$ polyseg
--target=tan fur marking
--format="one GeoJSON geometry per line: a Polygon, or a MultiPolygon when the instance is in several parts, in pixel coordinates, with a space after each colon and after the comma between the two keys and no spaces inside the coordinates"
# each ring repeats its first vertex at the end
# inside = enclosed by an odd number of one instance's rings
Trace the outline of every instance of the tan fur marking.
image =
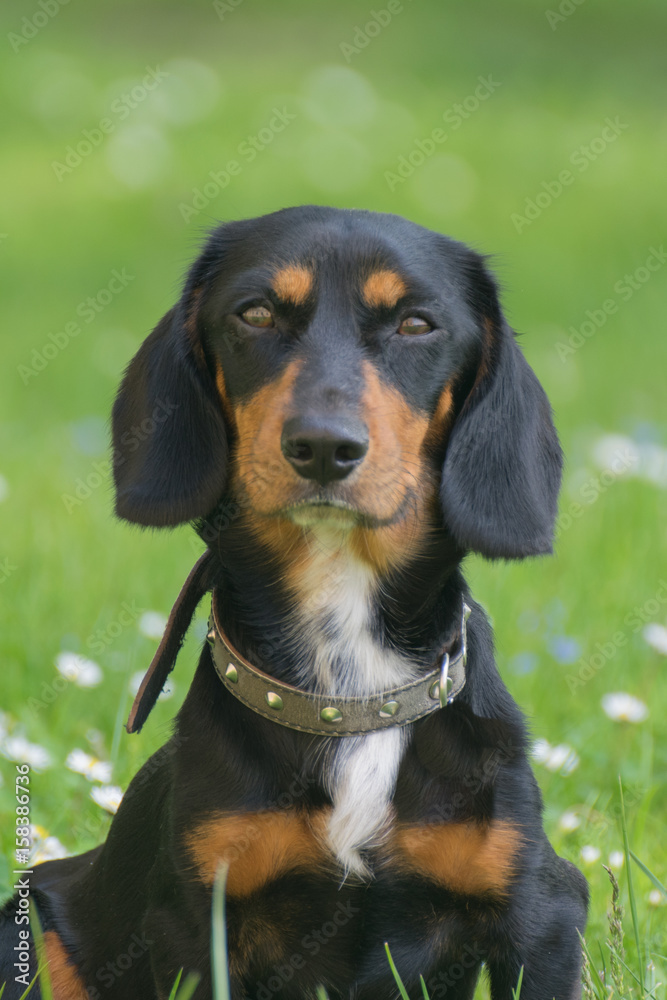
{"type": "Polygon", "coordinates": [[[475,895],[487,892],[504,894],[515,871],[515,860],[520,844],[520,835],[516,827],[504,820],[484,825],[474,823],[434,824],[421,826],[400,824],[394,833],[393,846],[399,864],[415,871],[456,892],[475,895]]]}
{"type": "Polygon", "coordinates": [[[366,304],[372,307],[379,307],[386,306],[393,307],[402,296],[406,293],[407,289],[404,281],[396,272],[384,269],[373,272],[365,281],[362,292],[366,304]]]}
{"type": "Polygon", "coordinates": [[[217,814],[199,825],[186,839],[187,849],[195,864],[200,881],[211,885],[219,863],[226,860],[229,864],[227,891],[231,896],[247,896],[286,871],[297,868],[313,868],[322,864],[324,854],[317,832],[323,824],[322,817],[310,816],[303,811],[289,810],[239,814],[217,814]]]}
{"type": "Polygon", "coordinates": [[[309,269],[301,265],[289,265],[276,272],[272,280],[272,286],[276,294],[281,299],[296,305],[301,305],[306,301],[313,287],[313,274],[309,269]]]}
{"type": "Polygon", "coordinates": [[[424,448],[433,451],[442,451],[446,442],[453,414],[453,395],[451,386],[447,385],[441,392],[435,411],[431,419],[429,427],[424,439],[424,448]]]}
{"type": "Polygon", "coordinates": [[[44,935],[44,943],[54,1000],[88,1000],[89,995],[76,969],[62,943],[56,931],[46,931],[44,935]]]}
{"type": "Polygon", "coordinates": [[[252,512],[256,514],[272,514],[292,498],[299,478],[281,453],[281,439],[282,429],[290,409],[294,384],[302,363],[296,360],[287,366],[278,379],[263,387],[248,400],[234,407],[234,416],[238,437],[231,478],[238,482],[252,512]]]}
{"type": "Polygon", "coordinates": [[[223,414],[230,427],[233,427],[235,423],[234,418],[233,409],[228,398],[224,374],[219,360],[216,364],[216,385],[221,402],[223,414]]]}

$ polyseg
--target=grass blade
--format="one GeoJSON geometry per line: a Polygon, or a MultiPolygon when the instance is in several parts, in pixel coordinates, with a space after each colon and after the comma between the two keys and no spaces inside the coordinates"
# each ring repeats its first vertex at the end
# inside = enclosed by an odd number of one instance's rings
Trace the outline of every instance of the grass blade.
{"type": "Polygon", "coordinates": [[[577,932],[581,945],[582,949],[586,955],[589,963],[589,969],[591,978],[600,998],[605,998],[607,994],[598,972],[594,964],[586,942],[577,928],[577,932]]]}
{"type": "Polygon", "coordinates": [[[40,988],[42,996],[42,1000],[53,1000],[53,994],[49,971],[44,938],[40,921],[35,907],[33,905],[30,915],[30,925],[33,936],[38,963],[38,967],[37,978],[39,978],[40,988]]]}
{"type": "Polygon", "coordinates": [[[325,988],[320,984],[316,989],[316,994],[317,1000],[328,1000],[328,997],[325,988]]]}
{"type": "Polygon", "coordinates": [[[178,989],[182,976],[183,972],[183,968],[181,968],[178,973],[175,981],[170,992],[168,1000],[176,1000],[178,989]]]}
{"type": "Polygon", "coordinates": [[[229,864],[221,864],[218,869],[214,881],[212,907],[212,921],[213,993],[216,1000],[230,1000],[231,995],[230,989],[227,954],[227,943],[225,913],[225,890],[229,864]]]}
{"type": "Polygon", "coordinates": [[[524,966],[522,966],[520,970],[517,982],[517,987],[512,989],[513,1000],[520,1000],[520,997],[524,972],[524,966]]]}
{"type": "Polygon", "coordinates": [[[638,959],[639,982],[642,995],[645,993],[643,975],[643,959],[640,945],[639,928],[630,862],[630,853],[628,836],[621,776],[619,774],[620,801],[621,807],[621,823],[623,838],[625,858],[625,865],[627,873],[628,889],[631,913],[638,959]]]}
{"type": "Polygon", "coordinates": [[[630,850],[630,856],[641,870],[652,882],[658,891],[667,899],[667,889],[643,862],[630,850]]]}
{"type": "Polygon", "coordinates": [[[422,975],[420,975],[420,982],[424,999],[425,1000],[430,1000],[426,984],[422,975]]]}
{"type": "Polygon", "coordinates": [[[385,942],[385,949],[390,967],[401,996],[403,1000],[410,1000],[409,996],[396,967],[387,942],[385,942]]]}
{"type": "Polygon", "coordinates": [[[174,1000],[190,1000],[194,993],[199,983],[201,977],[196,972],[190,972],[187,976],[182,985],[176,994],[174,994],[174,1000]]]}

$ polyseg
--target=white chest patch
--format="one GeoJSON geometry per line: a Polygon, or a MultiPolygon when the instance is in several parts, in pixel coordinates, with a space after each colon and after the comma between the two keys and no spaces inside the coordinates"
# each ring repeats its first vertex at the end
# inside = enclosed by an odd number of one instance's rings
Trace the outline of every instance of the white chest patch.
{"type": "MultiPolygon", "coordinates": [[[[318,524],[305,533],[310,555],[297,582],[299,600],[290,627],[292,638],[303,650],[301,683],[307,682],[319,692],[334,696],[369,697],[417,677],[417,664],[386,644],[374,628],[374,607],[378,581],[371,568],[354,557],[347,545],[347,530],[337,525],[318,524]]],[[[407,727],[390,729],[361,736],[332,739],[326,748],[328,787],[334,806],[328,828],[329,845],[346,871],[363,875],[367,871],[359,851],[380,841],[390,818],[391,804],[398,770],[409,735],[407,727]]]]}

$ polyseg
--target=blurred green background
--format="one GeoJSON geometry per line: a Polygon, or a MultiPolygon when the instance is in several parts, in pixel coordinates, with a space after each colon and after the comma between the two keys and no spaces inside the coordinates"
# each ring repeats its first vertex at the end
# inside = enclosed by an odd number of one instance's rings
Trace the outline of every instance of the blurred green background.
{"type": "MultiPolygon", "coordinates": [[[[109,817],[88,795],[96,783],[64,766],[73,747],[113,763],[111,783],[124,787],[140,764],[164,739],[194,669],[205,609],[177,665],[173,699],[161,702],[141,736],[125,735],[130,677],[147,666],[155,646],[142,612],[167,613],[199,549],[190,531],[147,532],[114,521],[106,447],[108,416],[120,374],[142,340],[178,295],[179,283],[208,226],[305,202],[396,212],[490,252],[503,287],[506,311],[553,405],[567,460],[555,557],[514,565],[467,560],[469,577],[495,623],[500,669],[539,738],[536,771],[545,796],[547,829],[558,851],[582,866],[594,889],[589,935],[603,939],[608,887],[602,865],[620,849],[618,774],[625,785],[633,850],[664,880],[667,849],[665,838],[667,591],[665,345],[665,173],[667,130],[664,96],[665,9],[662,1],[581,0],[547,6],[522,0],[474,3],[409,0],[364,4],[253,0],[209,2],[4,2],[0,70],[0,265],[3,313],[0,382],[0,646],[2,657],[0,747],[6,759],[21,755],[27,740],[50,755],[33,780],[32,820],[73,852],[102,839],[109,817]],[[96,687],[57,683],[56,656],[64,650],[93,657],[104,673],[96,687]],[[635,702],[602,708],[605,694],[632,694],[635,702]]],[[[666,912],[647,877],[634,871],[645,947],[664,956],[666,912]]],[[[13,816],[13,763],[3,758],[2,813],[13,816]]],[[[4,823],[5,849],[12,851],[11,824],[4,823]]],[[[621,860],[612,858],[625,892],[621,860]]]]}

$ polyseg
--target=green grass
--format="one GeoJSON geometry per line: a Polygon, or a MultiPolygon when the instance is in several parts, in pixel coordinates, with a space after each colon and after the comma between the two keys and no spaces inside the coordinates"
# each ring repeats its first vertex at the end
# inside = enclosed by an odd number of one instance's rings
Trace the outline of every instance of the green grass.
{"type": "MultiPolygon", "coordinates": [[[[0,368],[0,471],[10,490],[0,505],[0,705],[7,727],[49,750],[53,767],[31,777],[31,819],[74,851],[86,850],[104,838],[110,818],[89,798],[90,782],[64,768],[66,754],[78,746],[113,762],[113,781],[124,788],[147,756],[165,741],[194,669],[206,609],[178,662],[173,700],[159,703],[143,733],[129,738],[121,727],[129,709],[128,677],[147,666],[155,646],[132,623],[114,635],[124,605],[167,613],[199,550],[188,529],[146,533],[113,521],[104,429],[123,366],[177,294],[180,278],[207,225],[307,201],[396,212],[494,253],[507,312],[552,402],[567,460],[561,512],[579,502],[582,516],[562,523],[554,557],[511,566],[468,559],[467,577],[494,620],[500,670],[538,737],[575,748],[581,763],[567,776],[535,766],[546,804],[545,825],[557,851],[582,867],[592,886],[588,941],[607,940],[608,856],[624,849],[617,775],[622,775],[629,839],[634,852],[662,884],[667,862],[667,679],[662,656],[646,644],[632,615],[666,624],[667,606],[656,597],[667,574],[666,490],[642,477],[626,476],[591,490],[593,443],[603,434],[621,434],[666,447],[664,265],[626,299],[613,286],[642,265],[664,236],[663,36],[660,4],[589,0],[552,31],[542,8],[523,0],[497,4],[410,2],[392,24],[347,63],[341,50],[368,15],[357,5],[247,0],[221,21],[210,3],[105,3],[69,4],[15,54],[8,43],[0,67],[0,180],[6,196],[0,218],[3,364],[0,368]],[[156,65],[172,74],[71,173],[58,182],[51,165],[108,113],[113,101],[156,65]],[[244,139],[266,126],[275,108],[285,106],[296,118],[186,226],[179,208],[233,157],[244,139]],[[607,116],[629,125],[522,233],[510,220],[570,163],[572,153],[598,136],[607,116]],[[104,634],[101,686],[88,691],[69,685],[51,699],[56,654],[63,648],[87,653],[98,629],[104,634]],[[438,126],[448,130],[446,143],[392,191],[384,177],[438,126]],[[636,725],[613,722],[600,709],[604,693],[627,690],[649,705],[649,718],[636,725]],[[18,371],[77,318],[82,331],[26,384],[18,371]],[[489,74],[501,84],[456,130],[442,118],[489,74]],[[105,288],[115,268],[134,277],[89,324],[76,314],[78,305],[105,288]],[[611,297],[618,307],[583,345],[561,361],[557,348],[611,297]],[[578,687],[567,681],[619,632],[624,642],[578,687]],[[558,823],[563,812],[575,811],[580,825],[568,833],[558,823]],[[80,480],[94,484],[79,505],[71,502],[80,480]],[[600,860],[584,863],[582,847],[599,849],[600,860]]],[[[665,979],[666,909],[648,898],[657,886],[637,867],[632,881],[638,933],[625,936],[626,962],[652,982],[665,979]]],[[[14,816],[14,765],[1,759],[0,815],[14,816]]],[[[11,884],[12,826],[3,822],[0,888],[11,884]]],[[[3,6],[5,32],[15,32],[32,9],[11,1],[3,6]]],[[[625,909],[630,903],[627,862],[615,868],[625,909]]]]}

